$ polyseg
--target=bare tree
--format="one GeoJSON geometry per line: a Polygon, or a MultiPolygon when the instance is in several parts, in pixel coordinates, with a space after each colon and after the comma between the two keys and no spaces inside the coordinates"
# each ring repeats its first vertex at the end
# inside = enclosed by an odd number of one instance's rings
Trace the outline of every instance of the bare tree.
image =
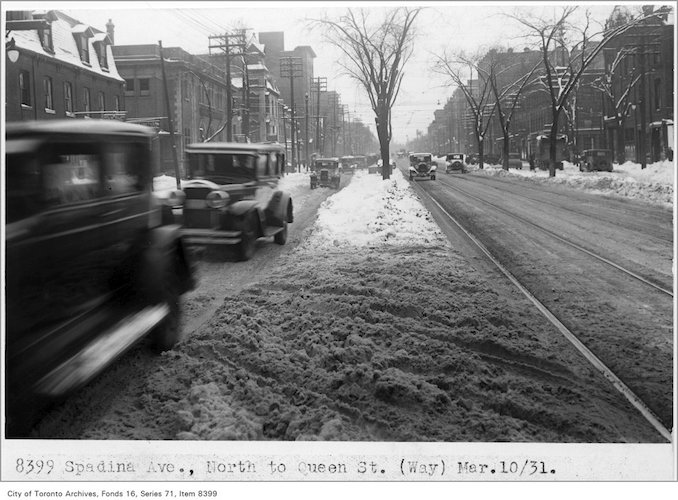
{"type": "Polygon", "coordinates": [[[391,122],[391,110],[397,98],[404,74],[403,69],[412,54],[415,33],[414,22],[422,8],[399,7],[387,11],[383,19],[373,22],[369,11],[348,9],[347,13],[335,21],[328,18],[310,21],[311,26],[322,30],[325,40],[339,49],[347,57],[347,62],[339,62],[346,74],[359,82],[366,92],[375,115],[376,124],[381,156],[383,162],[382,173],[383,180],[390,178],[389,157],[389,146],[392,135],[391,122]]]}
{"type": "Polygon", "coordinates": [[[631,73],[621,72],[621,63],[625,57],[634,54],[637,48],[631,48],[623,48],[616,53],[614,59],[608,68],[606,67],[605,73],[592,83],[592,86],[603,93],[610,106],[616,126],[617,137],[616,140],[615,155],[617,162],[621,164],[625,161],[624,140],[624,131],[627,114],[632,102],[632,92],[642,75],[642,74],[634,69],[631,73]]]}
{"type": "Polygon", "coordinates": [[[462,52],[450,54],[445,50],[442,55],[434,55],[433,71],[448,77],[450,85],[454,85],[461,90],[466,100],[473,119],[473,132],[477,143],[479,167],[481,170],[484,165],[484,141],[497,105],[497,101],[492,99],[492,81],[495,77],[496,65],[491,65],[485,69],[480,69],[479,64],[482,58],[480,55],[468,56],[462,52]],[[473,79],[473,71],[477,74],[477,80],[473,79]]]}
{"type": "Polygon", "coordinates": [[[503,65],[497,56],[497,52],[489,51],[487,58],[487,66],[479,65],[479,71],[484,73],[486,78],[490,83],[496,106],[496,113],[503,136],[502,155],[502,168],[508,171],[510,142],[510,133],[512,117],[522,99],[524,90],[534,83],[533,76],[540,63],[535,64],[527,73],[520,75],[517,79],[513,79],[505,83],[501,83],[504,79],[503,74],[522,64],[516,63],[509,65],[503,65]]]}
{"type": "MultiPolygon", "coordinates": [[[[664,13],[664,9],[660,9],[652,14],[635,18],[611,27],[596,29],[597,24],[593,20],[590,10],[585,10],[583,20],[573,24],[572,20],[578,9],[576,6],[565,6],[556,10],[553,18],[542,17],[526,12],[508,16],[529,30],[529,37],[534,38],[542,54],[544,76],[542,81],[549,96],[552,119],[550,131],[550,137],[554,139],[557,135],[560,115],[567,105],[569,99],[578,86],[586,69],[595,61],[606,45],[636,25],[651,17],[659,16],[664,13]]],[[[556,170],[556,141],[551,139],[549,155],[549,176],[554,177],[556,170]]]]}

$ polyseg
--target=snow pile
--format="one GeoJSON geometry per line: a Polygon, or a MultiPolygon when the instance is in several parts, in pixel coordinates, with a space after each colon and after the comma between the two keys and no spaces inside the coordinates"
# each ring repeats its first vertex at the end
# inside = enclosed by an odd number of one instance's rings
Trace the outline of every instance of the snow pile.
{"type": "Polygon", "coordinates": [[[494,176],[505,176],[525,179],[531,182],[542,184],[557,184],[602,195],[611,195],[635,199],[647,202],[665,205],[672,205],[674,192],[674,181],[675,167],[673,162],[663,161],[647,165],[646,169],[642,169],[640,164],[629,162],[619,165],[614,163],[612,172],[580,172],[578,166],[568,162],[564,162],[564,170],[556,170],[556,177],[550,178],[547,170],[540,170],[530,171],[529,169],[504,171],[500,165],[485,165],[483,171],[474,166],[470,168],[477,174],[494,176]]]}
{"type": "Polygon", "coordinates": [[[427,247],[439,247],[447,245],[446,241],[429,213],[423,206],[399,170],[395,170],[388,181],[383,181],[380,175],[370,175],[363,171],[356,172],[347,186],[323,202],[318,212],[318,219],[304,248],[311,251],[332,249],[338,247],[359,247],[402,246],[415,245],[427,247]]]}

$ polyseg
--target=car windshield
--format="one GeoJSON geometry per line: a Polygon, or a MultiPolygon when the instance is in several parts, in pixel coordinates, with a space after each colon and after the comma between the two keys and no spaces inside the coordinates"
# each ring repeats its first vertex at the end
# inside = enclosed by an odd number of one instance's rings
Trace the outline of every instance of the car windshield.
{"type": "Polygon", "coordinates": [[[416,155],[415,157],[417,162],[426,162],[431,160],[431,156],[429,155],[416,155]]]}
{"type": "Polygon", "coordinates": [[[461,154],[450,154],[448,155],[447,156],[447,160],[451,160],[462,159],[463,155],[461,154]]]}
{"type": "Polygon", "coordinates": [[[255,179],[254,170],[254,156],[243,154],[236,154],[228,153],[224,154],[206,153],[189,153],[189,166],[188,179],[204,179],[223,184],[245,183],[255,179]]]}
{"type": "Polygon", "coordinates": [[[334,161],[316,161],[316,167],[319,168],[328,168],[332,169],[337,168],[338,164],[334,161]]]}

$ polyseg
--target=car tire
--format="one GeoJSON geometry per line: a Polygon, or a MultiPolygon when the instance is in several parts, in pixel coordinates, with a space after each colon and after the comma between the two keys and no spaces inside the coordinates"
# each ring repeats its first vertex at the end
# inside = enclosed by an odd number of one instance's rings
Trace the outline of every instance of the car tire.
{"type": "Polygon", "coordinates": [[[282,230],[275,234],[274,237],[274,242],[279,245],[285,245],[288,235],[288,223],[287,221],[283,221],[283,223],[282,230]]]}
{"type": "Polygon", "coordinates": [[[411,174],[409,177],[410,182],[411,181],[415,180],[414,179],[414,178],[411,174]]]}
{"type": "Polygon", "coordinates": [[[430,178],[432,179],[430,180],[435,180],[436,178],[435,174],[434,176],[433,174],[430,178]]]}
{"type": "Polygon", "coordinates": [[[178,273],[179,267],[179,259],[178,252],[174,251],[172,262],[168,264],[164,272],[160,291],[161,301],[169,307],[169,313],[153,331],[152,336],[153,346],[156,351],[163,352],[172,349],[179,340],[181,333],[181,319],[180,290],[178,273]]]}
{"type": "Polygon", "coordinates": [[[238,253],[240,260],[245,261],[249,260],[254,255],[256,243],[256,222],[254,212],[249,211],[243,217],[241,241],[238,245],[238,253]]]}

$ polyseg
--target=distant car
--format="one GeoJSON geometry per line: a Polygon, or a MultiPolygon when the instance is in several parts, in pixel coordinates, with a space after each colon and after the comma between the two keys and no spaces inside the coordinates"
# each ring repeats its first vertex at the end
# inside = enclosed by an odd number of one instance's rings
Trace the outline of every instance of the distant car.
{"type": "Polygon", "coordinates": [[[579,162],[579,168],[580,172],[587,171],[585,172],[596,171],[606,171],[610,172],[613,170],[612,163],[613,158],[611,150],[603,149],[589,149],[582,152],[579,162]]]}
{"type": "Polygon", "coordinates": [[[276,244],[283,245],[287,242],[288,224],[293,222],[293,202],[289,193],[277,189],[277,183],[282,175],[285,158],[284,146],[277,144],[239,143],[199,143],[187,145],[186,154],[188,160],[187,180],[183,182],[179,197],[184,199],[182,233],[188,245],[234,246],[241,260],[249,260],[254,254],[257,239],[272,236],[276,244]]]}
{"type": "Polygon", "coordinates": [[[509,153],[508,164],[508,168],[522,169],[523,167],[523,161],[521,158],[520,153],[509,153]]]}
{"type": "Polygon", "coordinates": [[[446,173],[458,172],[463,173],[467,172],[465,161],[464,154],[458,153],[450,153],[446,155],[446,173]]]}
{"type": "Polygon", "coordinates": [[[52,120],[6,124],[6,396],[7,436],[23,436],[39,420],[41,408],[50,400],[62,398],[94,378],[139,340],[150,336],[158,350],[170,349],[180,337],[181,295],[194,287],[194,277],[179,226],[163,224],[163,207],[152,193],[152,140],[155,134],[151,128],[110,120],[52,120]]]}
{"type": "Polygon", "coordinates": [[[376,163],[369,166],[368,167],[368,174],[372,174],[381,173],[382,169],[383,161],[380,157],[376,163]]]}
{"type": "Polygon", "coordinates": [[[415,153],[410,156],[409,179],[412,180],[422,177],[436,180],[437,166],[430,153],[415,153]]]}
{"type": "Polygon", "coordinates": [[[310,177],[311,189],[314,189],[318,187],[331,187],[335,189],[339,189],[341,177],[341,165],[338,158],[319,158],[314,161],[313,170],[310,177]]]}

